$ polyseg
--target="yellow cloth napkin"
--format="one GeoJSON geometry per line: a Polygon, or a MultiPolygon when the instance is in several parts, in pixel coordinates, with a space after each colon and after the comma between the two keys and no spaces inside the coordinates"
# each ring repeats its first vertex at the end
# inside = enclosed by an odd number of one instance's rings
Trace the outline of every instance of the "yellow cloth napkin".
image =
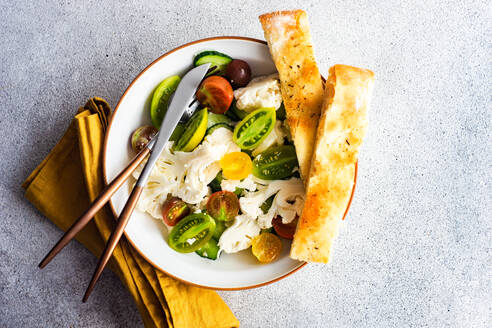
{"type": "MultiPolygon", "coordinates": [[[[90,203],[102,190],[104,186],[101,169],[101,159],[104,136],[111,110],[106,101],[100,98],[92,98],[80,109],[62,138],[50,153],[25,181],[23,187],[26,191],[25,195],[28,200],[61,229],[66,230],[87,208],[90,203]]],[[[137,253],[123,236],[113,253],[109,266],[120,278],[133,297],[146,327],[172,327],[176,328],[203,327],[239,327],[239,322],[224,302],[214,291],[194,287],[172,279],[153,267],[137,253]]],[[[77,236],[78,240],[94,254],[99,257],[114,226],[114,217],[106,205],[95,217],[77,236]]],[[[81,292],[87,286],[81,285],[81,292]]]]}

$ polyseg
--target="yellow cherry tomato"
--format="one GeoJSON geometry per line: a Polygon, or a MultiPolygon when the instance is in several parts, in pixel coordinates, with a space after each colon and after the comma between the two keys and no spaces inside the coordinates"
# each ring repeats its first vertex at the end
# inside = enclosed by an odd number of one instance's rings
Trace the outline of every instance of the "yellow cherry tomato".
{"type": "Polygon", "coordinates": [[[252,171],[253,166],[252,161],[249,155],[245,153],[241,152],[233,152],[227,154],[222,157],[219,163],[222,169],[222,173],[225,178],[231,180],[240,180],[246,178],[252,171]]]}
{"type": "Polygon", "coordinates": [[[280,238],[275,235],[271,233],[263,233],[252,238],[252,252],[255,257],[262,263],[269,263],[277,259],[281,253],[282,245],[280,238]]]}

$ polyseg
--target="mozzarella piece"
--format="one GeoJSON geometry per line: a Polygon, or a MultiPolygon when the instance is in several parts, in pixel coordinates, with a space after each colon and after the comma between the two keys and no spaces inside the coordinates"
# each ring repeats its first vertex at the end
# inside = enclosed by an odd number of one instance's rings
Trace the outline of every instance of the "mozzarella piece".
{"type": "Polygon", "coordinates": [[[278,74],[276,74],[254,78],[250,81],[246,87],[238,89],[234,91],[234,96],[236,100],[236,105],[238,109],[248,112],[250,112],[261,107],[273,107],[278,110],[282,102],[282,97],[280,89],[280,84],[278,74]]]}
{"type": "Polygon", "coordinates": [[[284,141],[284,139],[287,135],[287,133],[284,126],[283,127],[282,121],[276,121],[274,127],[274,128],[271,132],[263,141],[252,153],[253,156],[256,156],[265,150],[274,145],[283,145],[284,141]]]}
{"type": "Polygon", "coordinates": [[[260,234],[261,229],[255,220],[245,215],[237,215],[233,224],[233,225],[226,229],[221,236],[218,243],[220,250],[229,253],[235,253],[250,247],[252,238],[260,234]]]}
{"type": "MultiPolygon", "coordinates": [[[[219,160],[227,153],[240,151],[240,149],[233,141],[232,136],[232,132],[224,128],[219,128],[210,135],[206,137],[202,144],[191,152],[171,152],[172,142],[167,143],[150,176],[147,184],[143,191],[137,206],[138,209],[148,213],[156,218],[162,218],[161,209],[162,204],[166,199],[168,194],[178,197],[187,203],[192,204],[200,204],[204,198],[209,195],[209,189],[208,184],[213,180],[220,170],[219,160]]],[[[133,174],[135,178],[138,178],[144,165],[143,162],[133,174]]]]}

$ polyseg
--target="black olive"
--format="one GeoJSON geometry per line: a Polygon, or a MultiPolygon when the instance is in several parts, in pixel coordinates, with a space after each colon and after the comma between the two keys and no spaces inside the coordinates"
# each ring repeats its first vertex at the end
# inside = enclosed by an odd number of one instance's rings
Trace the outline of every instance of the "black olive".
{"type": "Polygon", "coordinates": [[[227,66],[226,71],[226,76],[229,80],[234,88],[244,87],[250,82],[251,78],[251,70],[249,64],[245,61],[237,59],[233,59],[227,66]]]}

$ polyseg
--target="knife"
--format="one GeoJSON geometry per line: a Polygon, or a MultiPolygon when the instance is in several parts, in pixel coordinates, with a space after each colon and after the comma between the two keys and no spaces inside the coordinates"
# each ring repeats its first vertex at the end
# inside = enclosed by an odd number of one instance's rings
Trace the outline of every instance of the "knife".
{"type": "Polygon", "coordinates": [[[197,67],[189,71],[182,79],[170,103],[163,121],[157,138],[150,152],[150,156],[135,185],[117,221],[117,224],[111,235],[99,260],[98,264],[83,298],[83,302],[86,302],[97,281],[104,269],[121,237],[135,207],[155,164],[166,145],[171,135],[183,114],[193,102],[196,91],[208,71],[210,64],[208,63],[197,67]]]}

